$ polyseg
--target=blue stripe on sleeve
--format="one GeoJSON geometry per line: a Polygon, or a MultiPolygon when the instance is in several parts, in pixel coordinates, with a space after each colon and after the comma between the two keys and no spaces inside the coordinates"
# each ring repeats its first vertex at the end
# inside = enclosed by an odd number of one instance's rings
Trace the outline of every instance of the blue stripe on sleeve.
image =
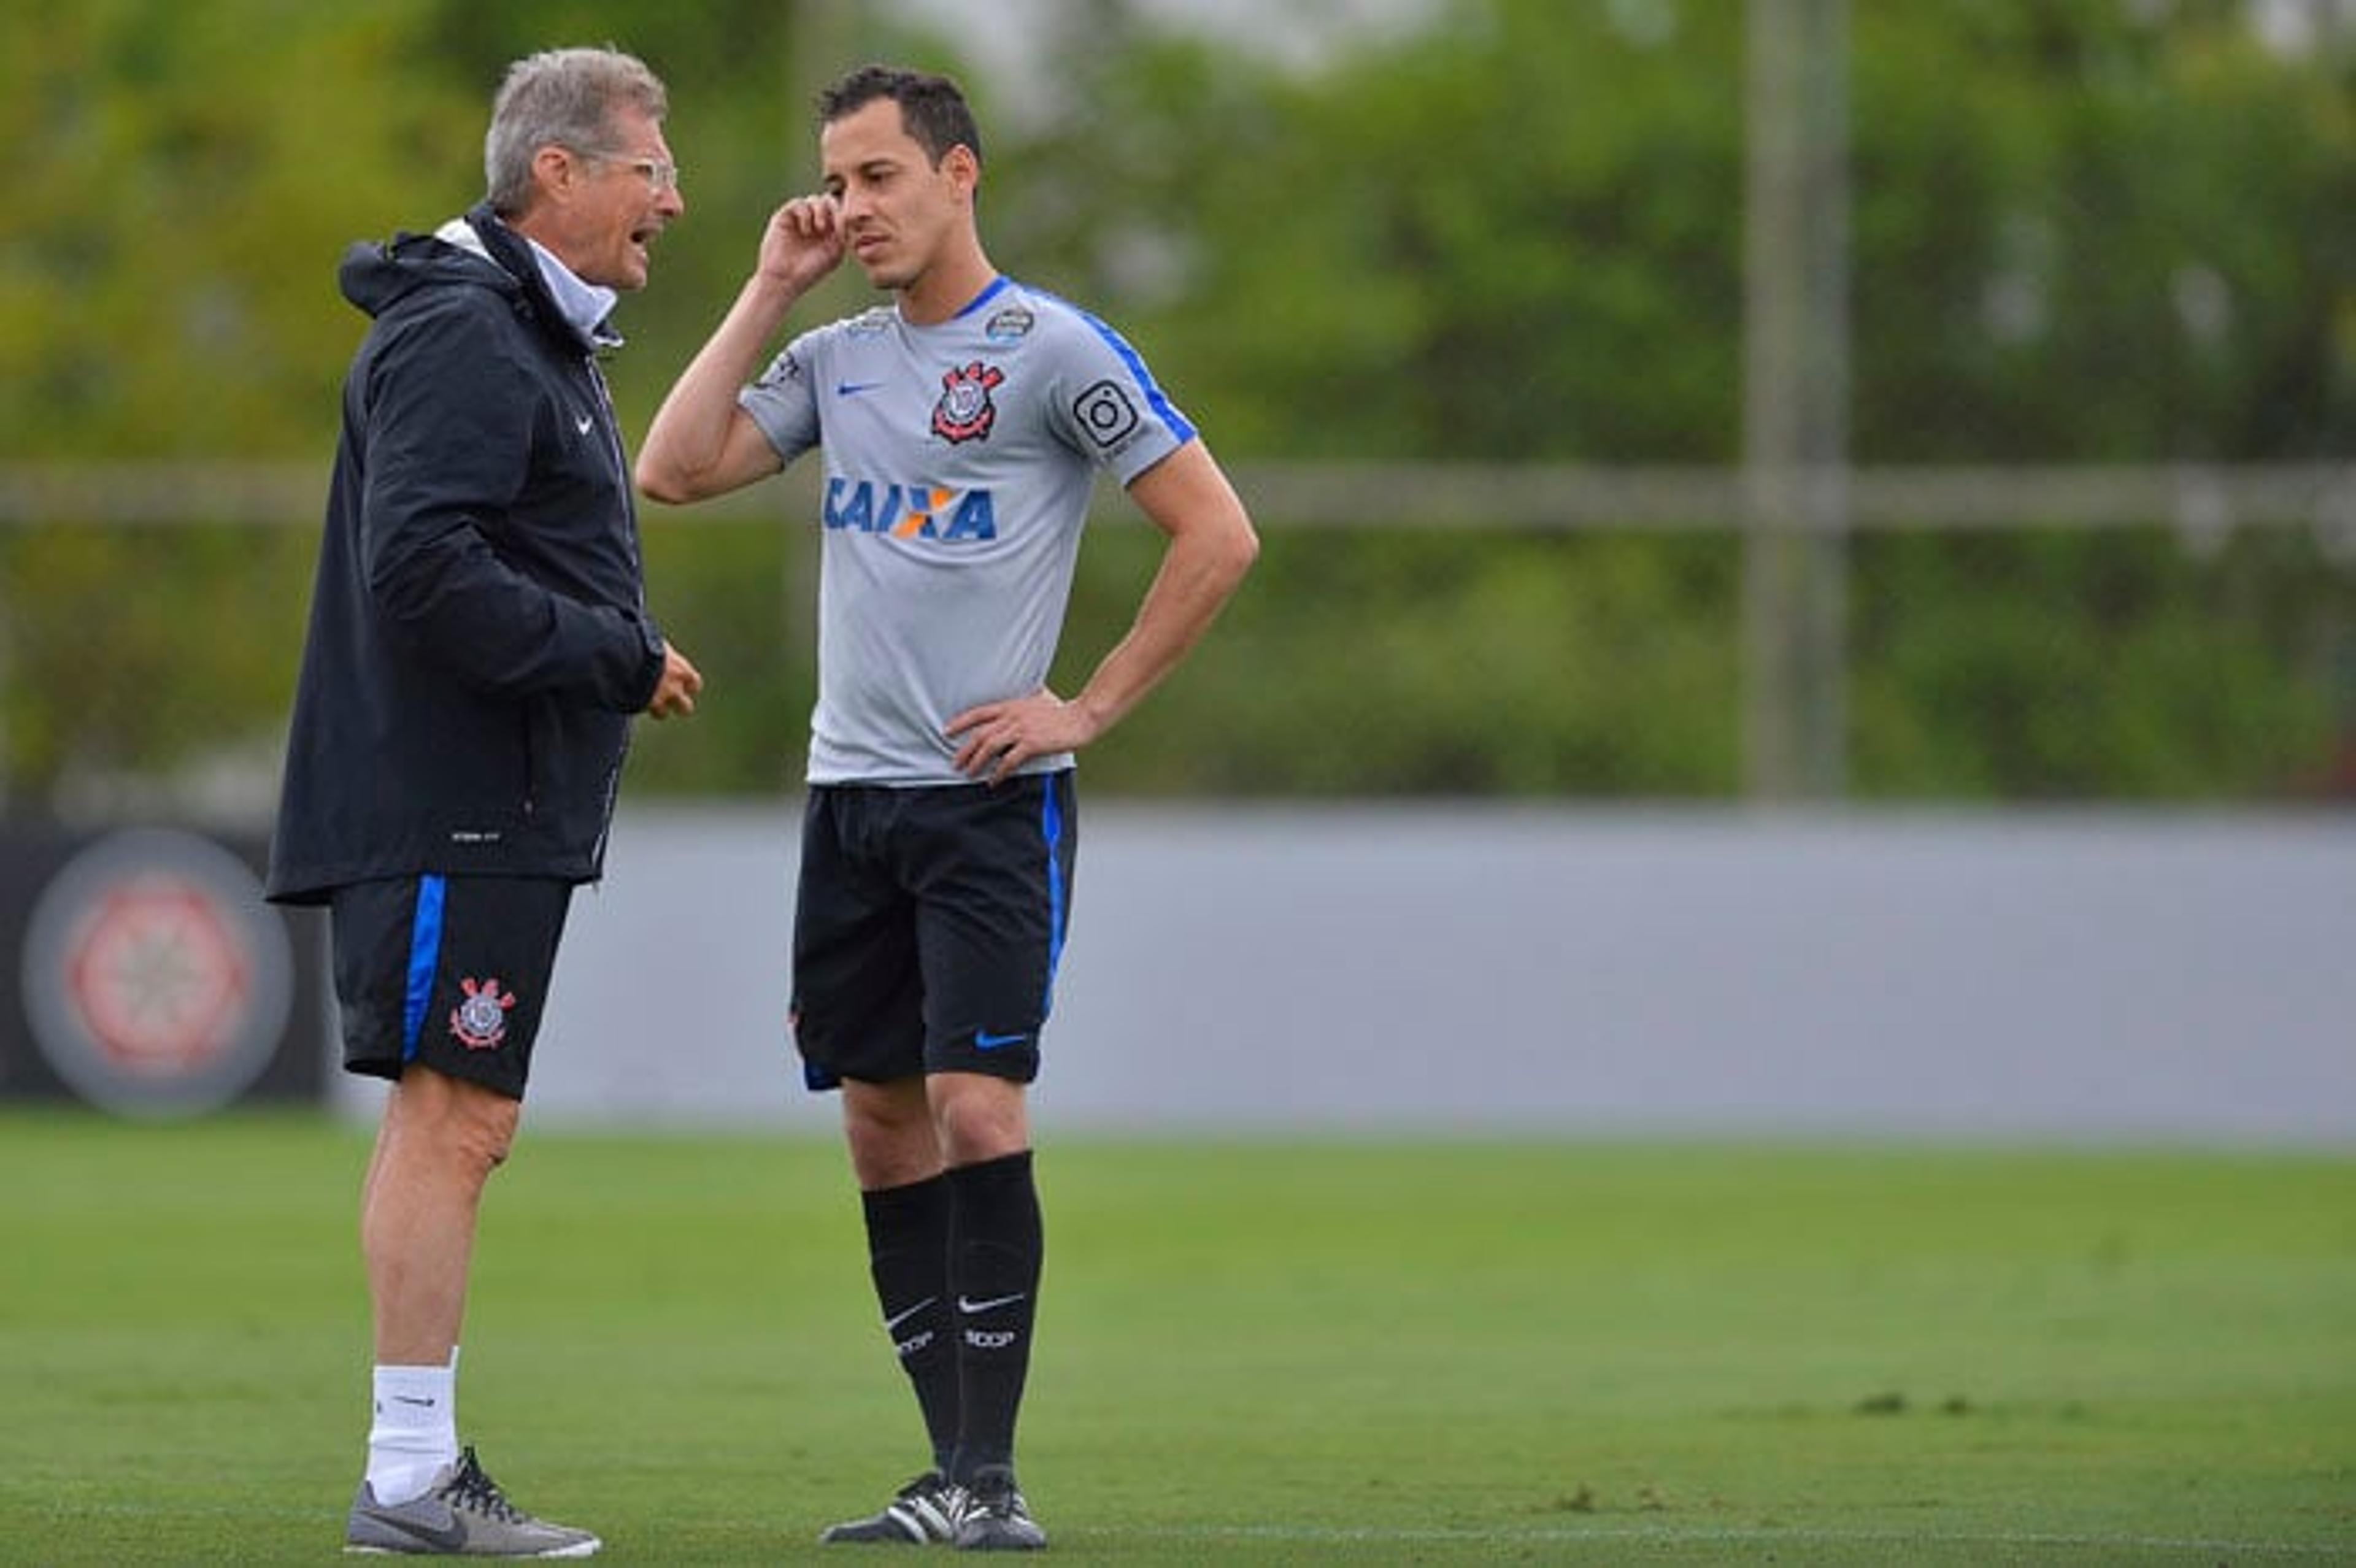
{"type": "Polygon", "coordinates": [[[1108,324],[1083,310],[1078,312],[1118,354],[1138,382],[1151,408],[1181,444],[1194,438],[1196,430],[1165,396],[1141,358],[1119,334],[1108,324]]]}
{"type": "Polygon", "coordinates": [[[439,951],[442,944],[446,883],[443,876],[427,874],[419,877],[409,956],[404,1003],[402,1061],[415,1060],[439,960],[439,951]]]}
{"type": "Polygon", "coordinates": [[[1166,397],[1142,359],[1115,328],[1083,307],[1044,290],[1033,289],[1030,292],[1065,305],[1087,325],[1111,347],[1133,377],[1152,411],[1181,445],[1194,438],[1198,432],[1166,397]]]}

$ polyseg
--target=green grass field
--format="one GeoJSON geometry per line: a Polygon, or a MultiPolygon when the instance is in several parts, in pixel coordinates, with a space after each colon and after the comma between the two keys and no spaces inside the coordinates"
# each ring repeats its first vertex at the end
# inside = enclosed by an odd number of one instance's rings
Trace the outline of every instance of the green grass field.
{"type": "MultiPolygon", "coordinates": [[[[1060,1559],[1083,1563],[2356,1563],[2356,1159],[2308,1156],[1635,1145],[1108,1142],[1050,1137],[1042,1157],[1051,1252],[1024,1440],[1025,1487],[1060,1559]]],[[[525,1507],[601,1531],[609,1561],[656,1563],[841,1561],[809,1543],[824,1522],[869,1509],[919,1463],[914,1415],[867,1297],[856,1208],[832,1144],[735,1136],[593,1136],[528,1130],[489,1197],[466,1340],[461,1427],[525,1507]]],[[[0,1562],[112,1564],[334,1562],[364,1442],[369,1333],[352,1220],[365,1135],[316,1119],[245,1119],[155,1128],[19,1111],[0,1119],[0,1562]]]]}

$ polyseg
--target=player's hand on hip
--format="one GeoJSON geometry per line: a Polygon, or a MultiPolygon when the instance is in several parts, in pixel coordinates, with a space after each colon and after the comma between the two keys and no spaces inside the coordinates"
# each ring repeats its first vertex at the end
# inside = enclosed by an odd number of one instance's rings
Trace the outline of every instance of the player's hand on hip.
{"type": "Polygon", "coordinates": [[[774,212],[765,230],[759,250],[758,269],[762,274],[785,284],[798,294],[816,284],[841,263],[848,249],[838,204],[833,197],[820,194],[791,197],[774,212]]]}
{"type": "Polygon", "coordinates": [[[1096,738],[1096,726],[1080,706],[1062,699],[1044,688],[1026,697],[977,706],[954,717],[946,727],[946,734],[959,744],[953,763],[965,775],[994,784],[1003,781],[1023,764],[1038,757],[1076,751],[1096,738]]]}
{"type": "Polygon", "coordinates": [[[664,669],[645,712],[658,721],[673,716],[685,716],[694,712],[696,699],[702,688],[702,678],[694,665],[667,642],[664,650],[664,669]]]}

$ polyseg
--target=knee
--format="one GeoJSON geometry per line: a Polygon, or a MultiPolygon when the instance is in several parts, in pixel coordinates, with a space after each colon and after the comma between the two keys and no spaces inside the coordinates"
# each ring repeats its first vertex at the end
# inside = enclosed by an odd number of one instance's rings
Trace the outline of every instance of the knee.
{"type": "Polygon", "coordinates": [[[937,1175],[943,1163],[920,1081],[902,1084],[880,1085],[847,1085],[843,1105],[845,1136],[855,1173],[862,1189],[874,1189],[907,1185],[937,1175]]]}
{"type": "Polygon", "coordinates": [[[1021,1152],[1029,1146],[1026,1097],[1022,1084],[980,1074],[944,1073],[931,1080],[931,1109],[938,1143],[950,1165],[971,1165],[1021,1152]]]}
{"type": "Polygon", "coordinates": [[[430,1141],[440,1159],[480,1179],[508,1159],[519,1120],[519,1102],[477,1084],[414,1068],[399,1083],[394,1108],[403,1133],[430,1141]]]}
{"type": "Polygon", "coordinates": [[[460,1114],[453,1119],[452,1130],[459,1154],[486,1175],[504,1164],[509,1156],[519,1120],[519,1103],[487,1090],[478,1090],[465,1098],[460,1114]]]}

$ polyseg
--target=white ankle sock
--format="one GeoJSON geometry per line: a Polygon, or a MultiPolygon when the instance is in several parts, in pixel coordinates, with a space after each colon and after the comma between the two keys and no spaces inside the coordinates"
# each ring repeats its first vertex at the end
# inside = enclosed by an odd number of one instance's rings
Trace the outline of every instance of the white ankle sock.
{"type": "Polygon", "coordinates": [[[455,1462],[458,1454],[455,1413],[455,1358],[450,1367],[377,1366],[373,1374],[373,1419],[369,1439],[367,1481],[379,1504],[395,1505],[421,1496],[442,1467],[455,1462]]]}

